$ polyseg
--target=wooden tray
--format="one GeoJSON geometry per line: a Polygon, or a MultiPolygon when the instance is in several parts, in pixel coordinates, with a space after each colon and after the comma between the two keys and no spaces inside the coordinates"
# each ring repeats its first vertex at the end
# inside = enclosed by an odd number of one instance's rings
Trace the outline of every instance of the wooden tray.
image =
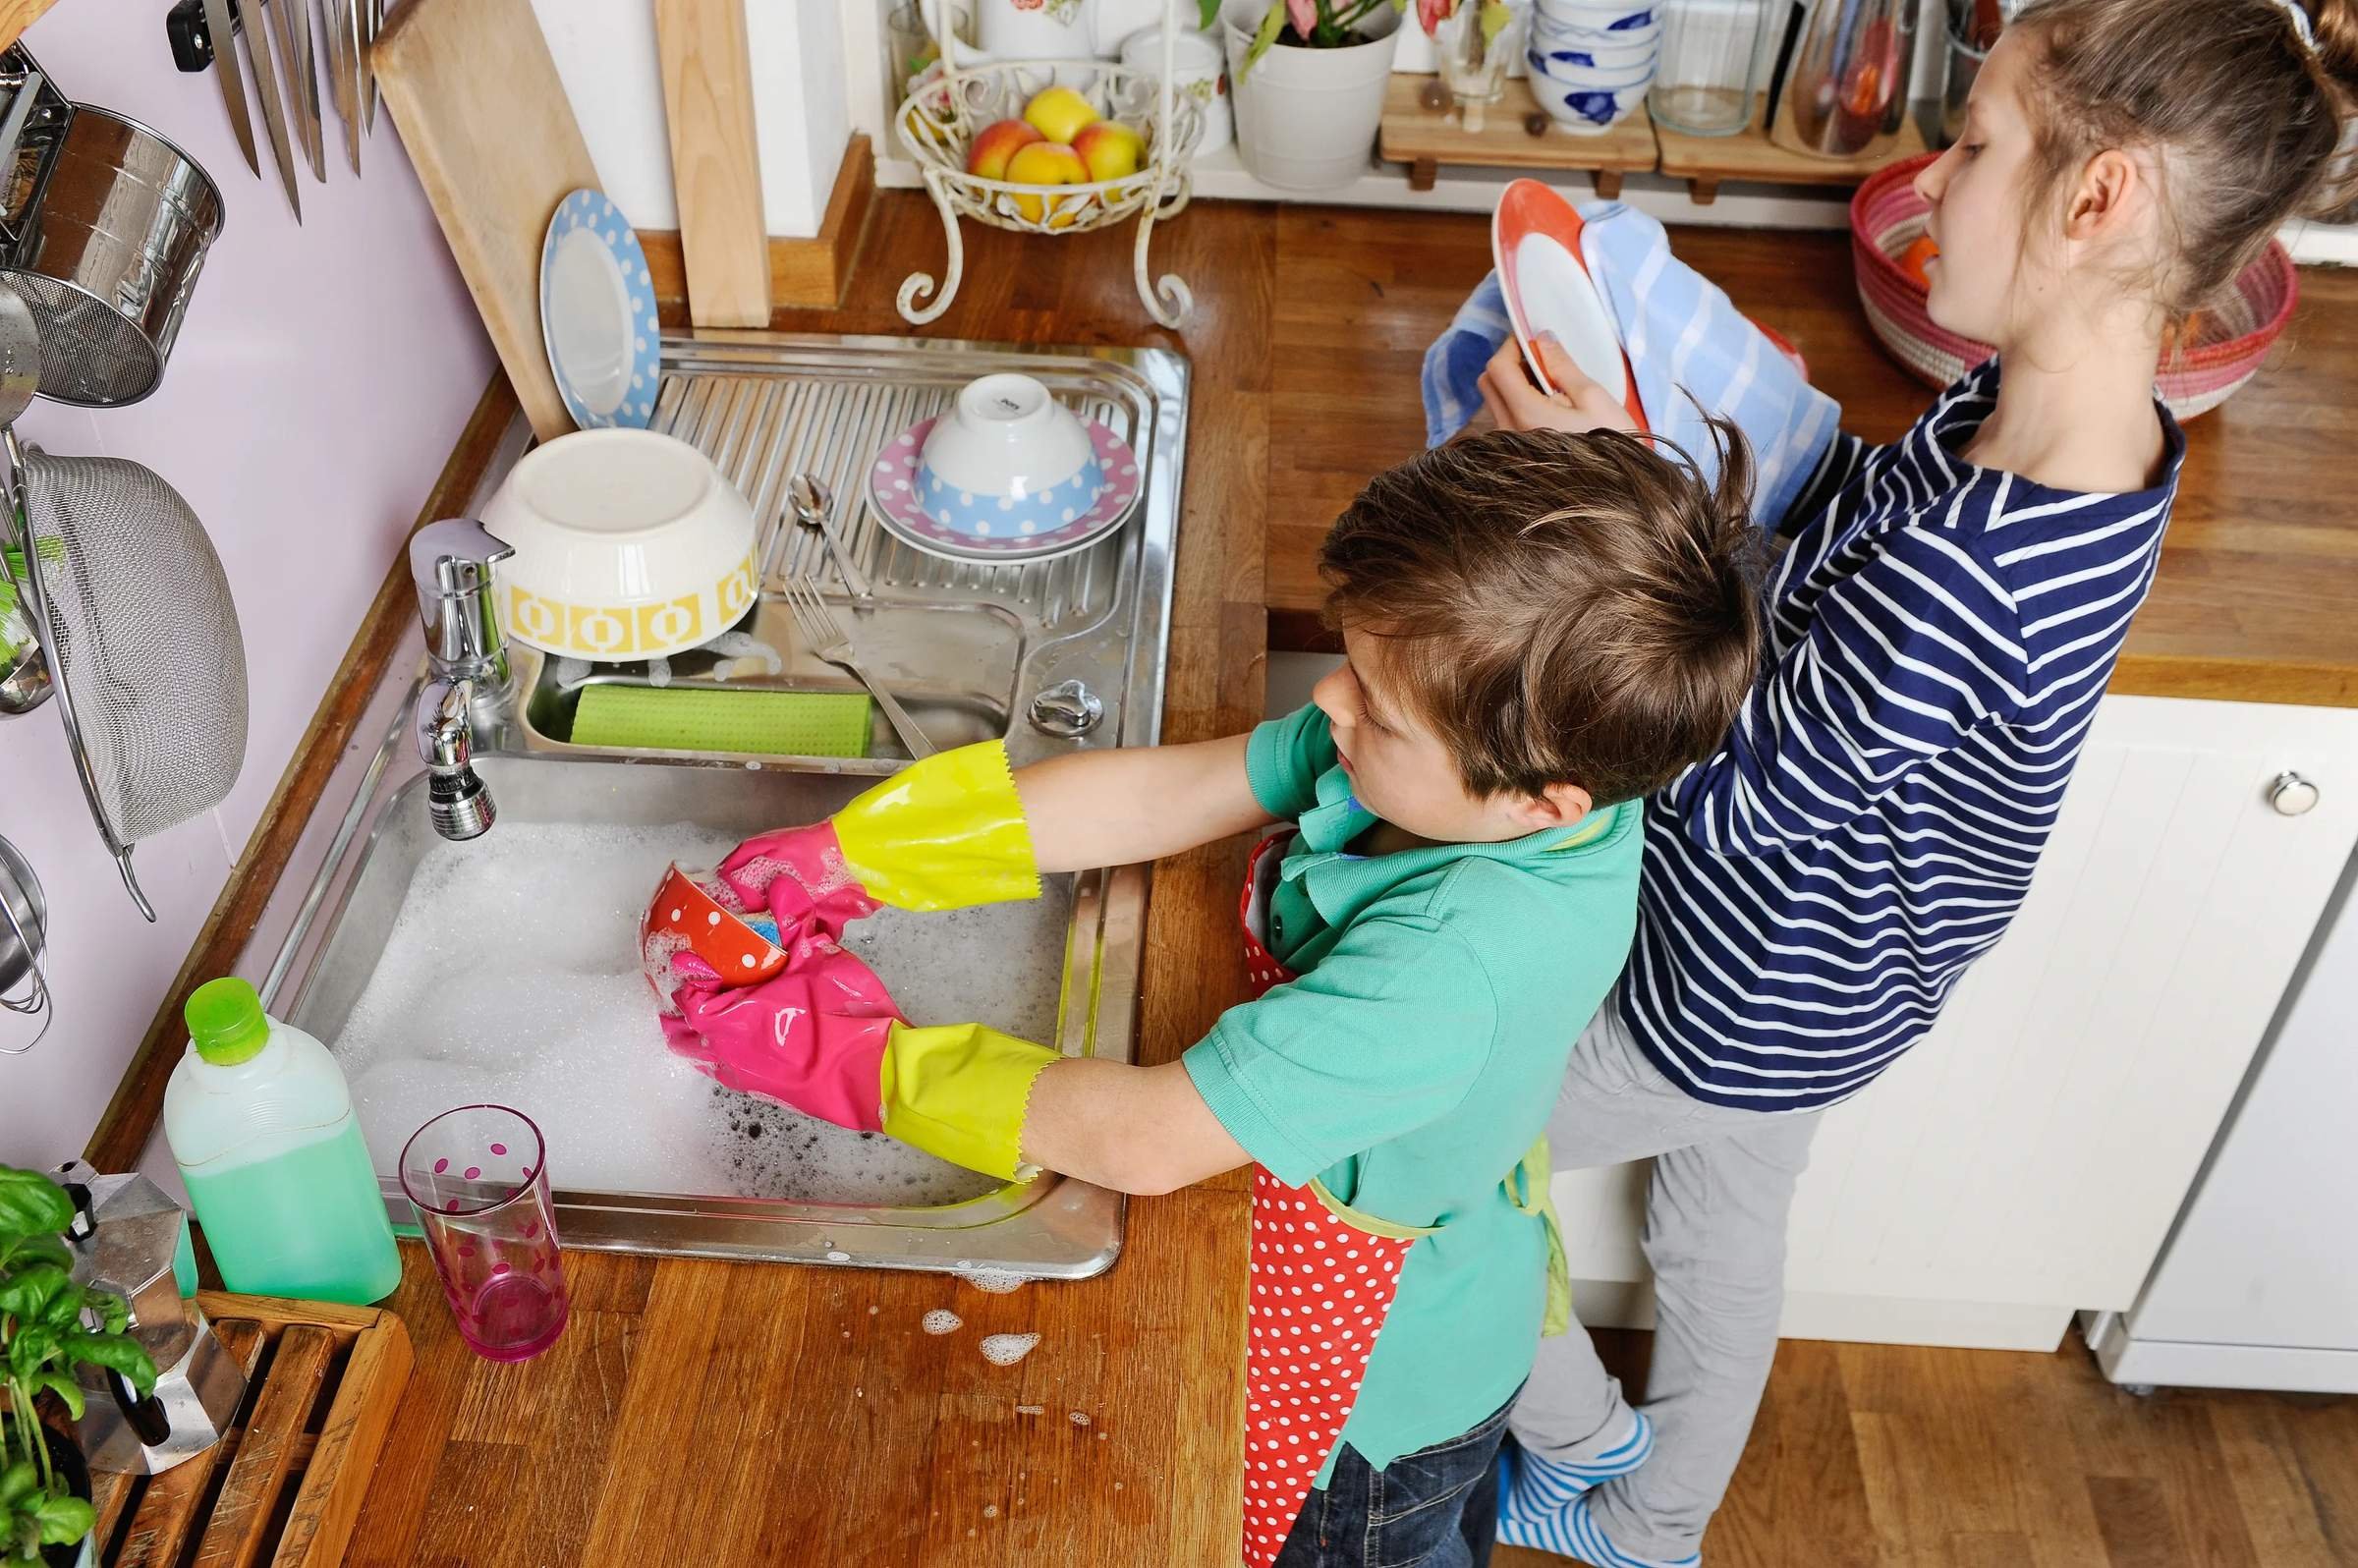
{"type": "Polygon", "coordinates": [[[326,1568],[340,1562],[410,1370],[413,1356],[406,1327],[388,1311],[202,1291],[197,1299],[218,1337],[249,1375],[249,1390],[228,1433],[214,1447],[158,1476],[94,1476],[96,1561],[108,1568],[326,1568]]]}
{"type": "Polygon", "coordinates": [[[1844,159],[1796,152],[1769,141],[1765,94],[1761,94],[1749,129],[1726,137],[1697,137],[1656,124],[1654,129],[1659,151],[1659,173],[1688,182],[1693,202],[1711,204],[1722,181],[1793,185],[1855,186],[1887,163],[1922,153],[1927,147],[1914,112],[1907,113],[1894,147],[1872,154],[1844,159]]]}
{"type": "Polygon", "coordinates": [[[1576,136],[1550,126],[1536,137],[1525,126],[1531,116],[1544,116],[1524,79],[1508,79],[1502,100],[1488,107],[1484,131],[1468,134],[1454,109],[1431,110],[1422,105],[1423,90],[1435,77],[1395,73],[1387,88],[1378,147],[1383,160],[1409,163],[1411,190],[1432,190],[1440,165],[1595,171],[1598,195],[1609,200],[1618,196],[1625,173],[1652,171],[1658,161],[1655,132],[1644,105],[1600,136],[1576,136]]]}

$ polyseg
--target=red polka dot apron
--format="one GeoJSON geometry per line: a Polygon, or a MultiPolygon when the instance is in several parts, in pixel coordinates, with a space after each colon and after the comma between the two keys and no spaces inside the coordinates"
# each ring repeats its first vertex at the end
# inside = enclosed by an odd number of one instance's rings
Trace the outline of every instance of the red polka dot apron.
{"type": "MultiPolygon", "coordinates": [[[[1242,1559],[1247,1568],[1268,1568],[1278,1555],[1317,1475],[1333,1449],[1357,1400],[1374,1346],[1396,1297],[1400,1270],[1416,1242],[1439,1228],[1398,1225],[1345,1206],[1319,1181],[1291,1188],[1256,1165],[1253,1194],[1242,1559]]],[[[1271,894],[1291,829],[1265,838],[1253,852],[1239,900],[1250,995],[1255,998],[1296,978],[1263,944],[1271,894]]],[[[1505,1180],[1510,1202],[1545,1222],[1549,1256],[1545,1334],[1561,1333],[1571,1322],[1568,1272],[1548,1190],[1547,1150],[1544,1138],[1505,1180]]]]}
{"type": "MultiPolygon", "coordinates": [[[[1400,1268],[1417,1239],[1432,1230],[1394,1226],[1352,1212],[1317,1182],[1291,1188],[1258,1165],[1254,1177],[1242,1555],[1247,1568],[1268,1568],[1278,1554],[1315,1478],[1333,1449],[1359,1394],[1373,1348],[1396,1296],[1400,1268]]],[[[1258,934],[1266,927],[1266,904],[1290,831],[1263,840],[1254,852],[1239,906],[1251,995],[1256,998],[1296,977],[1275,959],[1258,934]]]]}

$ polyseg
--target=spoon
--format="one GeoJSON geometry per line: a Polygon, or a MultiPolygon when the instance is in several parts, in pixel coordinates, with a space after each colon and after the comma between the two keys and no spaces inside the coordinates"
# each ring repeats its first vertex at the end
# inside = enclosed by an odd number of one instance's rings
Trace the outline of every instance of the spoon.
{"type": "Polygon", "coordinates": [[[855,567],[838,537],[833,523],[834,501],[828,486],[814,475],[800,472],[791,477],[788,488],[789,500],[799,527],[820,534],[847,589],[863,605],[872,602],[873,590],[866,577],[855,567]]]}

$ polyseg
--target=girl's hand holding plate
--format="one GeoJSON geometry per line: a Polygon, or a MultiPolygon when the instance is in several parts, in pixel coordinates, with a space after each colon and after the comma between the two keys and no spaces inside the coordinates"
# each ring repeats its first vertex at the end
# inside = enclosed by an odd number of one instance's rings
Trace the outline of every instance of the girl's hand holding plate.
{"type": "Polygon", "coordinates": [[[1608,390],[1579,369],[1573,359],[1552,334],[1543,333],[1531,345],[1548,379],[1560,390],[1551,394],[1535,384],[1527,369],[1521,345],[1511,334],[1491,357],[1478,383],[1483,402],[1496,428],[1507,430],[1556,429],[1576,433],[1601,428],[1635,432],[1638,426],[1626,408],[1608,390]]]}

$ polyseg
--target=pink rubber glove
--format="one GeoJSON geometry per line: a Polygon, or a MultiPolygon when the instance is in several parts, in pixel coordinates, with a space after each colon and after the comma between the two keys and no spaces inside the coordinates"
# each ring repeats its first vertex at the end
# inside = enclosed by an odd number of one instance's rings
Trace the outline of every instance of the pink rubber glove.
{"type": "MultiPolygon", "coordinates": [[[[822,915],[814,913],[798,927],[781,917],[781,939],[789,958],[784,971],[755,985],[730,987],[695,952],[681,951],[670,959],[679,983],[671,996],[680,1016],[661,1015],[659,1020],[670,1048],[725,1087],[765,1096],[836,1125],[870,1132],[884,1130],[880,1067],[899,1014],[883,984],[862,960],[838,945],[822,915]]],[[[771,886],[796,886],[781,876],[771,886]]]]}
{"type": "Polygon", "coordinates": [[[792,950],[792,933],[811,920],[832,936],[839,936],[850,922],[870,915],[883,906],[869,893],[848,866],[832,820],[763,833],[742,842],[719,866],[717,875],[747,910],[766,910],[777,920],[781,944],[792,950]]]}

